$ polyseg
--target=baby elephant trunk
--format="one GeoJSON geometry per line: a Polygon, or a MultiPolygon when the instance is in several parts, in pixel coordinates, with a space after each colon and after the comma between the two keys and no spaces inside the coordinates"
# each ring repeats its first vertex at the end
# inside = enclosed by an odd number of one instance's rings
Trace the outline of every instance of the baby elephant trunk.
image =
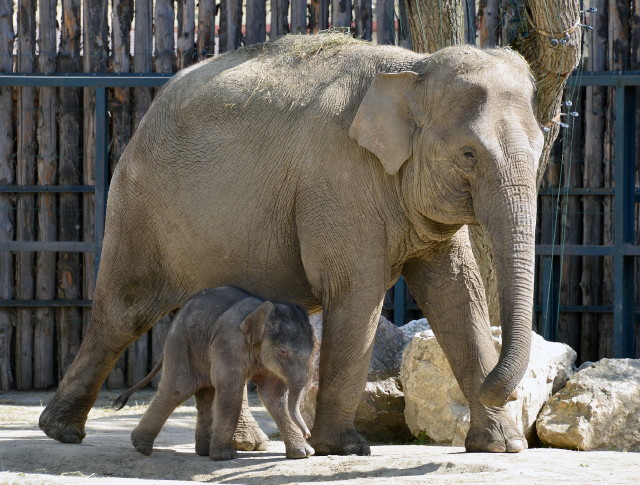
{"type": "Polygon", "coordinates": [[[289,389],[288,400],[288,408],[291,418],[301,431],[305,439],[310,437],[310,432],[300,413],[300,405],[303,391],[305,386],[303,385],[299,385],[289,389]]]}

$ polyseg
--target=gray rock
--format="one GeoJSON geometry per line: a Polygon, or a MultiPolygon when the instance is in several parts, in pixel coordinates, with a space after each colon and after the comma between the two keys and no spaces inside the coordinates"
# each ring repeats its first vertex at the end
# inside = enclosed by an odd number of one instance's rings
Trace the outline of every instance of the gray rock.
{"type": "Polygon", "coordinates": [[[551,446],[571,449],[588,450],[599,450],[640,451],[640,359],[603,359],[595,363],[584,366],[570,378],[565,387],[547,401],[540,413],[536,426],[539,438],[551,446]]]}
{"type": "Polygon", "coordinates": [[[413,338],[415,334],[431,330],[431,328],[426,319],[427,318],[421,318],[423,319],[413,320],[398,328],[404,333],[407,343],[413,338]]]}
{"type": "MultiPolygon", "coordinates": [[[[461,391],[445,357],[431,329],[415,335],[405,351],[400,377],[405,395],[405,419],[413,435],[418,436],[423,432],[436,443],[463,446],[470,422],[468,403],[461,391]]],[[[508,408],[515,422],[525,434],[529,441],[535,441],[535,420],[546,399],[552,394],[554,388],[562,387],[572,372],[576,354],[570,347],[564,344],[548,342],[534,332],[532,336],[532,346],[530,363],[523,379],[517,388],[519,399],[508,404],[508,408]]],[[[496,351],[501,352],[501,331],[499,327],[491,327],[496,351]]]]}

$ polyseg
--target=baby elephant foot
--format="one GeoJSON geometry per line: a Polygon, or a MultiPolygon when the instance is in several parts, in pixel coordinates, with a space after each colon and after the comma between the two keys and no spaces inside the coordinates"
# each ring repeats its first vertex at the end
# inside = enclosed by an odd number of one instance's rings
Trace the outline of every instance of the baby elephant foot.
{"type": "Polygon", "coordinates": [[[527,440],[507,413],[503,408],[485,408],[485,411],[476,419],[472,416],[470,428],[465,441],[465,447],[467,452],[488,452],[501,453],[505,452],[512,453],[519,452],[527,449],[528,445],[527,440]]]}
{"type": "Polygon", "coordinates": [[[241,451],[264,451],[268,449],[269,439],[266,434],[262,431],[257,422],[253,421],[254,422],[239,423],[237,428],[234,434],[232,443],[234,448],[241,451]]]}
{"type": "Polygon", "coordinates": [[[315,454],[315,450],[311,446],[306,443],[302,444],[298,444],[286,447],[286,457],[292,459],[297,459],[306,458],[315,454]]]}
{"type": "Polygon", "coordinates": [[[230,446],[211,446],[209,452],[209,456],[211,460],[218,461],[222,461],[231,460],[237,458],[237,451],[230,446]]]}
{"type": "Polygon", "coordinates": [[[152,454],[153,449],[153,445],[154,439],[150,439],[150,438],[139,431],[138,430],[134,430],[131,435],[131,441],[133,445],[136,450],[144,455],[148,456],[152,454]]]}
{"type": "Polygon", "coordinates": [[[329,430],[318,429],[314,428],[309,439],[309,441],[315,451],[315,455],[328,455],[332,454],[339,455],[357,455],[366,456],[370,455],[370,447],[366,440],[358,433],[353,429],[341,432],[333,432],[329,430]]]}

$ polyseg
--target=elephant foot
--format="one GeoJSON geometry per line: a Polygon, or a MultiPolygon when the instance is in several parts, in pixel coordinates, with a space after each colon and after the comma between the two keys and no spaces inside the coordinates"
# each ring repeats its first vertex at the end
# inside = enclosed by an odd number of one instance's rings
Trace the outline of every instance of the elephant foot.
{"type": "Polygon", "coordinates": [[[195,450],[196,454],[200,456],[209,456],[210,447],[208,441],[204,443],[200,443],[196,440],[195,450]]]}
{"type": "Polygon", "coordinates": [[[371,453],[369,444],[362,436],[353,429],[339,433],[331,432],[330,430],[324,431],[313,429],[309,441],[314,450],[316,455],[356,455],[367,456],[371,453]]]}
{"type": "Polygon", "coordinates": [[[472,415],[470,428],[465,441],[465,447],[467,452],[472,452],[515,453],[527,449],[528,444],[526,439],[506,411],[502,408],[485,408],[484,412],[479,416],[472,415]]]}
{"type": "Polygon", "coordinates": [[[86,420],[86,416],[91,405],[82,404],[78,405],[68,401],[64,401],[57,393],[41,414],[39,420],[39,427],[47,436],[62,443],[73,444],[81,443],[86,435],[84,428],[86,420]]]}
{"type": "Polygon", "coordinates": [[[152,454],[153,448],[153,444],[154,440],[150,439],[138,430],[134,430],[131,435],[131,441],[135,449],[142,454],[148,456],[152,454]]]}
{"type": "Polygon", "coordinates": [[[315,454],[315,450],[310,446],[306,443],[299,445],[286,446],[286,457],[292,459],[297,459],[306,458],[315,454]]]}
{"type": "Polygon", "coordinates": [[[261,429],[255,420],[250,422],[239,423],[233,437],[232,444],[234,449],[241,451],[264,451],[268,449],[269,442],[269,438],[261,429]]]}
{"type": "Polygon", "coordinates": [[[211,446],[209,452],[209,456],[211,460],[218,461],[223,461],[235,459],[238,455],[236,450],[229,446],[211,446]]]}

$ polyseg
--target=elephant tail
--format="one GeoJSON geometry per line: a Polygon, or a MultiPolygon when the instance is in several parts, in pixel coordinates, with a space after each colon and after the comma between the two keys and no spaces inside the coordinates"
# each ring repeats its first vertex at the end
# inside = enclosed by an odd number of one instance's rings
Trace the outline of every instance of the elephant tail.
{"type": "Polygon", "coordinates": [[[147,386],[155,376],[159,372],[162,367],[163,363],[163,357],[161,357],[155,366],[147,376],[142,380],[118,396],[111,406],[117,411],[123,408],[131,395],[147,386]]]}

